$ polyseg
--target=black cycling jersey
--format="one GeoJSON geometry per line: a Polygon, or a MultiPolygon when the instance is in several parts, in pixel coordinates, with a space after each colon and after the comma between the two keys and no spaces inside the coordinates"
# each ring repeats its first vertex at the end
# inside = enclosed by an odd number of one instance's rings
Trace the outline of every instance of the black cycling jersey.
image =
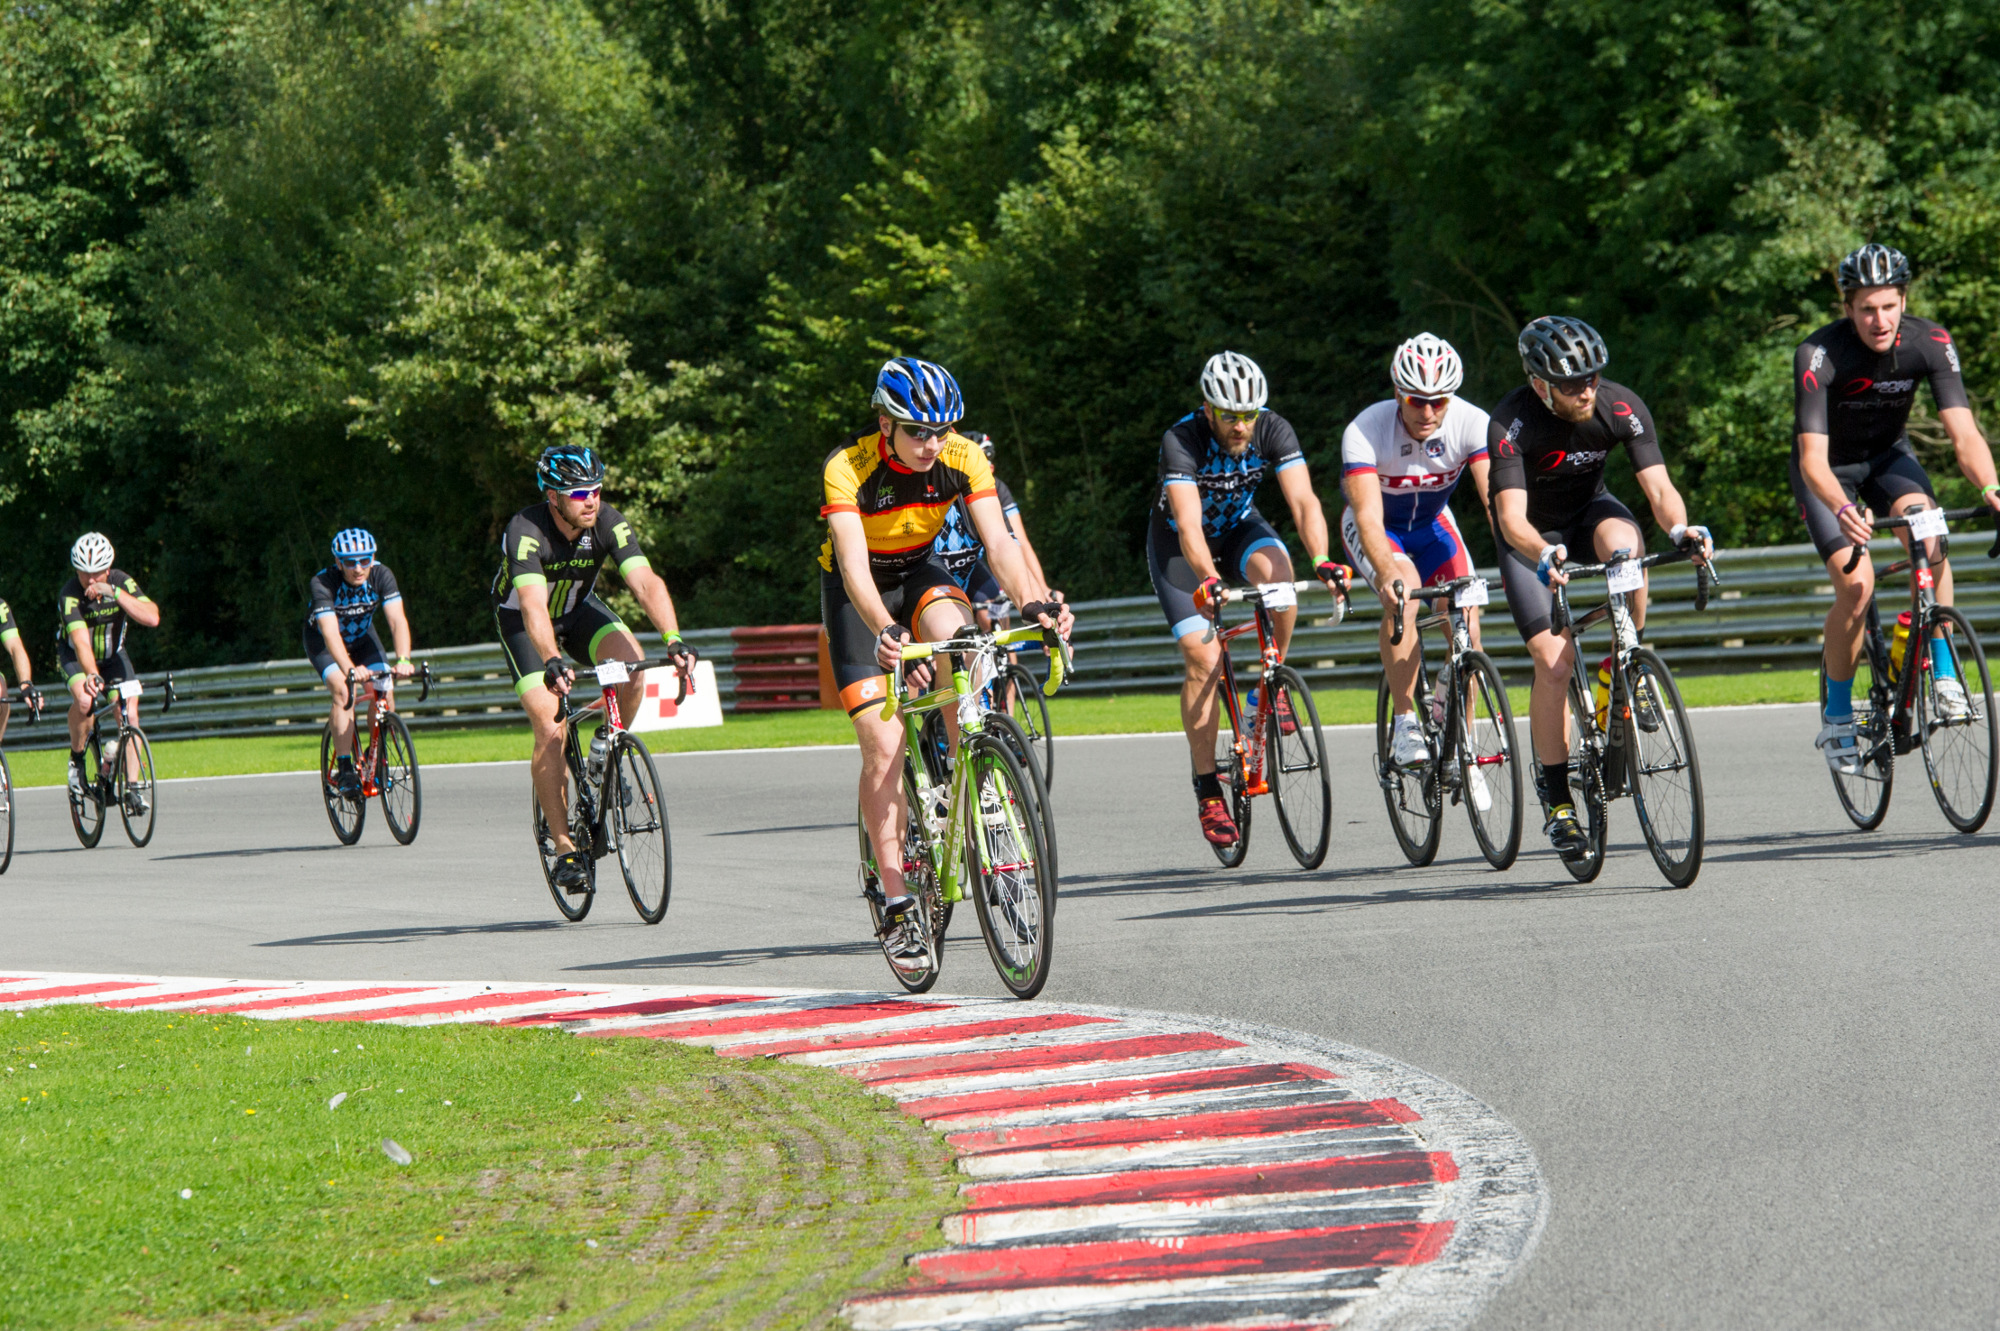
{"type": "Polygon", "coordinates": [[[1879,353],[1867,347],[1849,319],[1844,318],[1815,331],[1796,349],[1794,370],[1795,432],[1828,435],[1830,466],[1867,462],[1902,439],[1920,380],[1928,379],[1937,408],[1969,407],[1957,352],[1950,334],[1935,322],[1905,313],[1890,349],[1879,353]]]}
{"type": "MultiPolygon", "coordinates": [[[[85,598],[83,580],[73,573],[58,593],[59,619],[58,644],[68,643],[70,631],[78,627],[88,628],[93,652],[100,662],[122,650],[128,627],[128,615],[113,593],[91,601],[85,598]]],[[[89,576],[92,581],[102,581],[141,600],[146,599],[135,580],[120,570],[113,569],[89,576]]]]}
{"type": "Polygon", "coordinates": [[[1285,419],[1267,409],[1260,412],[1249,445],[1241,455],[1232,455],[1214,435],[1205,412],[1194,412],[1176,422],[1163,436],[1160,459],[1158,511],[1166,516],[1169,530],[1176,530],[1166,492],[1169,485],[1193,484],[1200,497],[1203,533],[1210,541],[1219,539],[1255,514],[1254,495],[1267,467],[1275,474],[1306,463],[1295,430],[1285,419]]]}
{"type": "Polygon", "coordinates": [[[310,642],[320,637],[318,622],[322,615],[334,615],[344,644],[352,646],[372,633],[375,614],[380,607],[402,599],[394,577],[386,566],[378,562],[373,564],[366,579],[359,585],[350,585],[338,569],[321,569],[309,583],[309,606],[305,621],[306,639],[310,642]]]}
{"type": "Polygon", "coordinates": [[[1489,426],[1490,493],[1517,489],[1527,493],[1527,519],[1538,530],[1566,527],[1597,496],[1605,493],[1603,475],[1611,450],[1622,442],[1638,471],[1664,462],[1649,409],[1634,391],[1608,380],[1600,380],[1592,416],[1579,425],[1563,420],[1546,407],[1531,385],[1519,386],[1503,397],[1491,414],[1489,426]]]}
{"type": "Polygon", "coordinates": [[[0,646],[19,638],[19,627],[7,602],[0,600],[0,646]]]}
{"type": "Polygon", "coordinates": [[[627,520],[608,503],[601,503],[596,524],[572,540],[561,533],[546,501],[522,509],[507,525],[502,534],[502,562],[491,592],[495,608],[518,609],[522,595],[545,594],[550,619],[560,621],[593,593],[603,561],[613,558],[621,576],[628,578],[637,567],[651,568],[627,520]]]}

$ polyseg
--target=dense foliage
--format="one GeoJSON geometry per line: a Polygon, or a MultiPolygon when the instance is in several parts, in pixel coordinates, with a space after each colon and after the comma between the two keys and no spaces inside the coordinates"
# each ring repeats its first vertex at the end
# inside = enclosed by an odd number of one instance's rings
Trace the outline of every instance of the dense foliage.
{"type": "Polygon", "coordinates": [[[1864,235],[1902,245],[1918,264],[1914,304],[1955,329],[1980,402],[2000,378],[2000,11],[1954,0],[1927,7],[1664,0],[1447,3],[1443,0],[942,0],[924,7],[855,0],[72,0],[0,11],[0,535],[14,556],[0,583],[42,652],[68,541],[100,526],[168,613],[140,653],[172,664],[295,653],[304,586],[337,526],[371,525],[408,593],[421,642],[482,639],[498,525],[533,496],[528,461],[550,439],[591,440],[613,460],[612,497],[636,518],[693,625],[814,618],[819,462],[866,419],[871,373],[886,353],[929,353],[957,370],[1057,581],[1076,596],[1143,591],[1141,539],[1160,430],[1191,407],[1201,358],[1226,344],[1262,361],[1332,506],[1342,424],[1385,390],[1386,350],[1422,326],[1454,339],[1474,364],[1467,395],[1489,403],[1517,380],[1512,331],[1534,313],[1580,313],[1607,333],[1615,376],[1647,396],[1694,510],[1731,543],[1800,538],[1784,480],[1790,347],[1832,313],[1831,266],[1864,235]]]}

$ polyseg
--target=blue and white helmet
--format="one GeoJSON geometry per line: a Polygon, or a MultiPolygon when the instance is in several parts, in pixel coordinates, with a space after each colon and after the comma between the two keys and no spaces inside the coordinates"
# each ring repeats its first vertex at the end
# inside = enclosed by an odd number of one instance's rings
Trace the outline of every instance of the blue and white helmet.
{"type": "Polygon", "coordinates": [[[937,364],[910,357],[899,357],[886,362],[879,372],[873,404],[895,420],[913,424],[940,426],[956,423],[964,414],[962,395],[953,375],[937,364]]]}
{"type": "Polygon", "coordinates": [[[369,531],[359,528],[348,528],[340,531],[334,536],[331,546],[333,555],[338,559],[356,559],[366,557],[371,558],[375,555],[377,547],[375,539],[369,531]]]}

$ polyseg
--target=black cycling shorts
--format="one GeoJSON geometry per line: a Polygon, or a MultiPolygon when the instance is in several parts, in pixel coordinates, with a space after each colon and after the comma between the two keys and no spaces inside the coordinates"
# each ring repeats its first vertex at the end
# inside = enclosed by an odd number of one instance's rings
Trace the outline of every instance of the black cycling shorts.
{"type": "MultiPolygon", "coordinates": [[[[888,679],[876,658],[878,634],[869,628],[850,599],[839,572],[822,572],[822,616],[828,634],[830,663],[841,701],[850,716],[881,704],[887,695],[888,679]]],[[[897,585],[879,591],[886,609],[896,622],[916,632],[916,624],[924,610],[941,599],[955,600],[970,611],[971,600],[935,555],[907,572],[897,585]]]]}
{"type": "MultiPolygon", "coordinates": [[[[594,594],[585,597],[566,616],[552,622],[559,651],[578,662],[593,666],[599,663],[598,648],[604,638],[616,631],[631,631],[617,615],[594,594]]],[[[518,696],[545,686],[544,675],[545,662],[528,634],[520,611],[503,607],[495,608],[495,622],[518,696]]]]}
{"type": "MultiPolygon", "coordinates": [[[[344,644],[353,664],[377,676],[389,673],[390,667],[383,644],[372,627],[361,640],[344,644]]],[[[303,647],[314,672],[324,682],[341,672],[316,623],[307,626],[303,633],[303,647]]]]}
{"type": "MultiPolygon", "coordinates": [[[[1508,607],[1524,642],[1552,628],[1553,592],[1538,578],[1536,560],[1525,557],[1504,540],[1500,542],[1500,568],[1508,607]]],[[[1638,520],[1622,502],[1608,492],[1600,492],[1564,527],[1540,532],[1545,543],[1565,546],[1568,563],[1599,563],[1594,538],[1597,527],[1606,521],[1620,518],[1639,528],[1638,520]]]]}
{"type": "MultiPolygon", "coordinates": [[[[1155,510],[1149,527],[1147,545],[1148,570],[1160,604],[1176,640],[1193,633],[1206,632],[1213,621],[1195,607],[1193,596],[1201,580],[1183,554],[1179,534],[1167,526],[1165,515],[1155,510]]],[[[1248,582],[1247,561],[1252,552],[1269,546],[1285,552],[1284,542],[1266,520],[1253,507],[1246,518],[1228,532],[1207,542],[1219,576],[1248,582]]]]}
{"type": "MultiPolygon", "coordinates": [[[[99,674],[107,688],[128,679],[137,678],[138,671],[123,648],[117,652],[98,659],[99,674]]],[[[58,640],[58,655],[59,673],[63,676],[66,686],[72,686],[86,675],[72,644],[66,635],[58,640]]]]}
{"type": "Polygon", "coordinates": [[[1010,619],[1015,609],[1010,599],[1001,588],[986,561],[982,558],[974,564],[967,577],[965,586],[975,610],[984,612],[996,620],[1010,619]]]}
{"type": "MultiPolygon", "coordinates": [[[[1898,502],[1914,494],[1936,499],[1932,483],[1905,436],[1869,459],[1830,468],[1849,500],[1859,503],[1879,516],[1889,516],[1898,502]]],[[[1789,468],[1791,486],[1811,540],[1823,560],[1850,548],[1850,541],[1842,534],[1836,516],[1805,483],[1800,466],[1799,451],[1795,440],[1789,468]]]]}

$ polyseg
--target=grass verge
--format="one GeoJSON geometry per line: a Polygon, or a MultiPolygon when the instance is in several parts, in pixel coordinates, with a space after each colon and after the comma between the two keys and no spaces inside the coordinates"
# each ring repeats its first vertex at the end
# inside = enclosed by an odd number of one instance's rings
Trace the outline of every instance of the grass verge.
{"type": "Polygon", "coordinates": [[[0,1015],[0,1170],[0,1328],[263,1328],[281,1320],[290,1331],[368,1324],[592,1326],[826,1326],[844,1296],[903,1280],[903,1254],[942,1243],[938,1220],[955,1202],[950,1151],[921,1125],[838,1074],[638,1039],[587,1039],[552,1030],[296,1023],[65,1007],[0,1015]],[[401,1166],[384,1151],[386,1138],[413,1157],[401,1166]]]}
{"type": "MultiPolygon", "coordinates": [[[[299,734],[164,742],[154,745],[156,772],[162,778],[311,771],[317,761],[318,731],[299,734]]],[[[833,711],[734,715],[721,727],[646,733],[648,747],[658,753],[853,743],[853,730],[844,715],[833,711]]],[[[1178,698],[1172,694],[1059,696],[1050,702],[1053,726],[1058,735],[1170,732],[1179,730],[1178,698]]],[[[1689,707],[1814,701],[1818,695],[1815,670],[1772,670],[1734,674],[1686,676],[1678,680],[1689,707]]],[[[526,728],[423,730],[417,736],[419,757],[426,765],[527,759],[532,747],[526,728]]],[[[1375,700],[1373,689],[1318,690],[1315,695],[1323,724],[1373,723],[1375,700]]],[[[9,753],[15,783],[21,786],[58,785],[64,780],[64,754],[47,750],[9,753]]],[[[1527,689],[1512,688],[1509,692],[1517,713],[1526,713],[1527,689]]]]}

